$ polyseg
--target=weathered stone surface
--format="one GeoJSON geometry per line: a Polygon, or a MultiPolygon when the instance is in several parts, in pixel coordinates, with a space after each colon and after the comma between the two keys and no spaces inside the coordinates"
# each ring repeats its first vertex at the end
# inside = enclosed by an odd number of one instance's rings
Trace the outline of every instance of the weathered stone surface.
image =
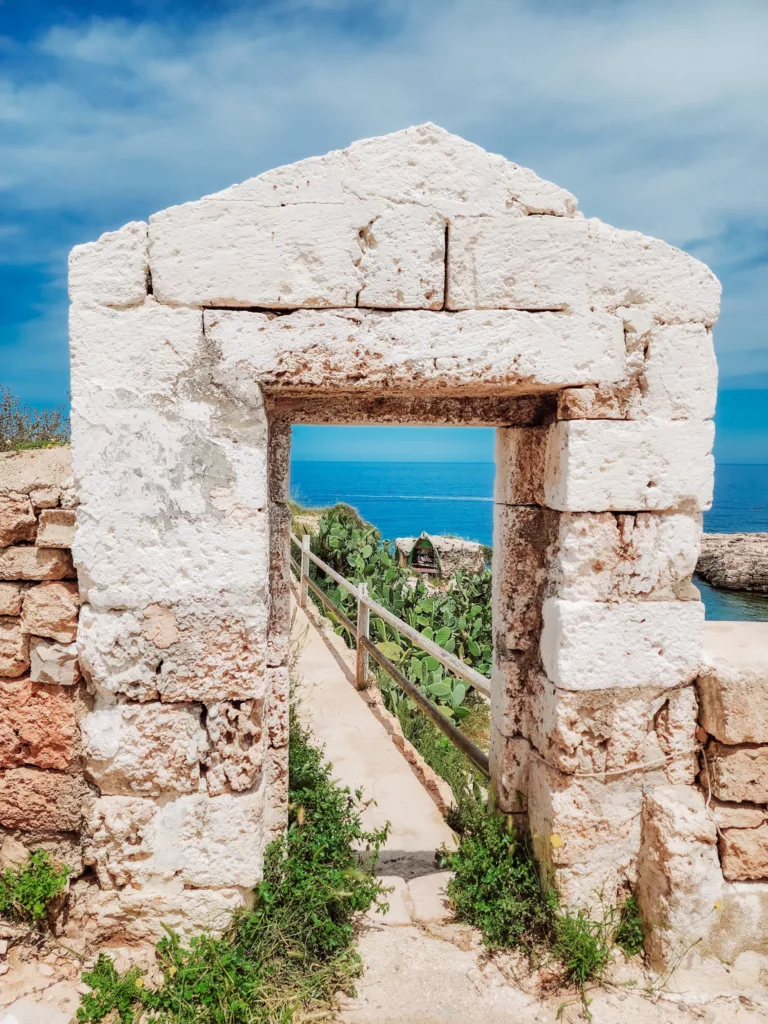
{"type": "Polygon", "coordinates": [[[744,590],[768,593],[768,533],[735,533],[731,534],[706,534],[702,539],[702,548],[697,567],[697,573],[711,585],[727,589],[744,590]]]}
{"type": "Polygon", "coordinates": [[[270,748],[282,748],[287,746],[289,737],[289,706],[290,686],[289,667],[284,666],[267,669],[267,680],[266,738],[270,748]]]}
{"type": "Polygon", "coordinates": [[[0,492],[0,547],[13,545],[25,541],[31,541],[35,539],[37,527],[37,521],[29,498],[25,495],[0,492]]]}
{"type": "Polygon", "coordinates": [[[88,825],[87,862],[94,864],[101,888],[156,888],[174,881],[196,888],[231,886],[252,887],[261,877],[264,841],[261,825],[263,794],[258,792],[243,794],[229,794],[213,797],[202,794],[181,796],[169,802],[156,803],[150,799],[122,796],[106,796],[96,800],[88,825]]]}
{"type": "Polygon", "coordinates": [[[32,504],[36,510],[49,509],[57,507],[61,501],[62,492],[60,488],[55,486],[45,486],[31,490],[29,496],[32,504]]]}
{"type": "Polygon", "coordinates": [[[724,876],[727,880],[736,881],[763,879],[768,877],[768,823],[752,828],[728,828],[722,832],[719,844],[720,857],[724,876]]]}
{"type": "Polygon", "coordinates": [[[262,728],[262,701],[248,700],[244,701],[220,702],[208,706],[205,722],[209,745],[205,758],[207,768],[205,779],[209,794],[213,796],[229,791],[239,792],[252,789],[260,779],[263,757],[262,728]]]}
{"type": "Polygon", "coordinates": [[[710,809],[716,822],[720,829],[752,829],[768,823],[768,807],[755,805],[734,803],[726,803],[712,799],[710,803],[710,809]]]}
{"type": "Polygon", "coordinates": [[[621,422],[580,420],[559,422],[550,428],[543,481],[543,504],[565,511],[636,511],[673,509],[684,505],[705,510],[712,504],[713,462],[711,453],[714,431],[712,422],[621,422]]]}
{"type": "Polygon", "coordinates": [[[32,546],[0,548],[0,581],[23,580],[58,580],[75,577],[75,572],[69,551],[58,549],[51,549],[32,546]]]}
{"type": "Polygon", "coordinates": [[[646,948],[654,967],[659,968],[687,952],[692,943],[705,939],[710,931],[718,926],[717,909],[723,886],[716,846],[717,836],[714,820],[707,812],[703,793],[690,786],[655,787],[644,798],[642,812],[642,846],[638,863],[637,897],[644,920],[654,924],[646,933],[646,948]]]}
{"type": "Polygon", "coordinates": [[[546,426],[516,427],[497,429],[495,435],[495,500],[498,504],[519,505],[544,505],[544,476],[549,430],[546,426]]]}
{"type": "Polygon", "coordinates": [[[726,744],[753,743],[768,743],[768,662],[765,655],[768,650],[768,623],[752,622],[709,622],[705,624],[704,643],[704,662],[698,678],[701,707],[701,724],[707,732],[726,744]]]}
{"type": "Polygon", "coordinates": [[[524,812],[527,805],[528,771],[531,748],[530,742],[521,736],[505,736],[494,723],[491,728],[490,747],[491,776],[493,780],[495,797],[500,810],[508,814],[524,812]]]}
{"type": "Polygon", "coordinates": [[[730,746],[712,740],[705,750],[706,766],[713,795],[723,801],[761,803],[768,803],[768,745],[730,746]]]}
{"type": "Polygon", "coordinates": [[[35,682],[52,685],[65,686],[74,686],[80,679],[80,673],[75,644],[64,645],[34,638],[30,642],[30,678],[35,682]]]}
{"type": "Polygon", "coordinates": [[[143,222],[130,222],[118,230],[102,234],[98,240],[77,246],[71,250],[69,260],[69,296],[73,303],[99,304],[118,307],[132,306],[143,302],[147,294],[148,278],[148,233],[147,224],[143,222]]]}
{"type": "Polygon", "coordinates": [[[700,664],[704,624],[704,606],[699,602],[631,602],[603,603],[548,598],[543,605],[542,660],[549,677],[556,686],[570,690],[589,690],[646,686],[671,688],[694,679],[700,664]]]}
{"type": "Polygon", "coordinates": [[[71,643],[76,637],[79,606],[78,588],[76,583],[66,582],[44,582],[28,590],[25,594],[21,622],[24,631],[39,636],[50,638],[62,643],[71,643]]]}
{"type": "Polygon", "coordinates": [[[420,876],[410,880],[408,884],[408,895],[413,908],[413,920],[423,925],[445,923],[453,918],[453,912],[446,891],[447,884],[453,877],[453,871],[443,871],[420,876]]]}
{"type": "Polygon", "coordinates": [[[26,451],[0,453],[0,490],[15,493],[28,495],[44,489],[61,491],[72,486],[72,457],[69,445],[51,448],[26,451]]]}
{"type": "Polygon", "coordinates": [[[560,773],[533,756],[529,763],[528,794],[529,819],[535,852],[542,871],[549,882],[557,885],[564,905],[599,910],[601,897],[608,906],[615,902],[617,893],[625,879],[633,877],[634,864],[640,845],[640,817],[642,790],[632,778],[605,783],[598,779],[582,779],[560,773]]]}
{"type": "Polygon", "coordinates": [[[0,768],[16,768],[26,764],[45,769],[69,770],[75,757],[76,720],[71,694],[61,687],[47,687],[31,681],[27,676],[17,679],[0,679],[0,707],[4,708],[0,723],[0,768]]]}
{"type": "Polygon", "coordinates": [[[197,792],[200,780],[200,764],[207,748],[207,737],[201,723],[201,711],[198,706],[186,704],[161,705],[150,704],[123,704],[97,709],[86,716],[81,723],[87,777],[97,785],[102,794],[156,796],[197,792]]]}
{"type": "Polygon", "coordinates": [[[59,832],[79,832],[91,795],[90,791],[81,776],[25,767],[0,772],[0,826],[10,829],[35,830],[59,832]]]}
{"type": "Polygon", "coordinates": [[[25,845],[7,834],[0,842],[0,872],[10,869],[14,869],[23,865],[27,862],[29,855],[29,851],[25,845]]]}
{"type": "Polygon", "coordinates": [[[405,394],[450,389],[467,394],[514,394],[596,380],[620,380],[625,374],[625,351],[621,320],[608,314],[565,315],[554,313],[531,314],[512,310],[468,311],[460,313],[413,311],[383,313],[352,309],[320,313],[306,310],[271,319],[267,315],[245,311],[205,310],[206,332],[223,355],[217,377],[250,380],[270,393],[299,394],[330,388],[351,392],[405,394]]]}
{"type": "Polygon", "coordinates": [[[44,509],[40,514],[36,542],[38,546],[49,548],[71,548],[74,540],[75,514],[74,509],[44,509]]]}
{"type": "Polygon", "coordinates": [[[656,324],[649,333],[639,388],[630,394],[628,418],[639,419],[647,416],[663,420],[691,419],[706,420],[714,416],[717,393],[717,368],[711,330],[700,324],[656,324]]]}
{"type": "Polygon", "coordinates": [[[269,535],[270,581],[269,608],[267,630],[267,666],[272,667],[284,666],[289,659],[290,609],[292,572],[289,558],[291,545],[290,536],[292,525],[291,508],[285,503],[271,500],[269,510],[269,535]]]}
{"type": "Polygon", "coordinates": [[[415,205],[399,204],[385,207],[378,213],[372,210],[368,224],[359,230],[359,243],[363,254],[358,266],[363,283],[356,299],[359,307],[403,309],[441,309],[444,299],[446,222],[439,214],[427,208],[415,205]]]}
{"type": "Polygon", "coordinates": [[[18,583],[5,582],[7,583],[0,583],[0,616],[8,615],[13,616],[21,615],[22,601],[22,585],[18,583]]]}
{"type": "Polygon", "coordinates": [[[0,676],[15,677],[22,675],[29,667],[29,643],[28,638],[22,629],[21,620],[17,617],[0,617],[0,676]]]}

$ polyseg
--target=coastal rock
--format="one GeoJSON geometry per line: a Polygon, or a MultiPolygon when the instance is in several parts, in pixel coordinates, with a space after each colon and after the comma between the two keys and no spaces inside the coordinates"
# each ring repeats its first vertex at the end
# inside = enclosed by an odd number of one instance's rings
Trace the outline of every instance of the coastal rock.
{"type": "Polygon", "coordinates": [[[730,534],[705,534],[702,539],[702,546],[697,568],[697,574],[713,586],[727,589],[746,590],[768,594],[768,533],[734,533],[730,534]]]}

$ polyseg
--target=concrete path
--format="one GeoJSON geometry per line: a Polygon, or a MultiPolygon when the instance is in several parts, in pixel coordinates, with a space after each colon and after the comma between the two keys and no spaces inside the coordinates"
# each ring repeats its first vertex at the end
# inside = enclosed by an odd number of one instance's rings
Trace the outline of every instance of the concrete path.
{"type": "Polygon", "coordinates": [[[339,636],[322,629],[299,607],[294,606],[292,636],[300,652],[293,672],[299,683],[300,717],[307,723],[333,765],[335,778],[353,790],[362,787],[364,799],[374,801],[363,812],[363,821],[368,828],[379,828],[389,821],[392,829],[380,857],[380,873],[408,879],[435,872],[435,851],[444,845],[454,849],[455,837],[427,792],[354,685],[354,655],[339,636]]]}

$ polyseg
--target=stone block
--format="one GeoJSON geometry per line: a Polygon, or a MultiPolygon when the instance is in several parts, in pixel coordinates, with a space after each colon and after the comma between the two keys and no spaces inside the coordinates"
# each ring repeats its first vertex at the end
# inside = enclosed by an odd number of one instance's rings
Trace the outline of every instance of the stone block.
{"type": "Polygon", "coordinates": [[[439,309],[443,306],[445,275],[445,252],[446,222],[439,214],[427,207],[408,204],[385,206],[379,213],[374,206],[369,215],[370,221],[358,231],[362,257],[358,267],[363,283],[358,295],[357,306],[364,308],[397,309],[439,309]]]}
{"type": "Polygon", "coordinates": [[[0,616],[17,616],[21,614],[22,604],[22,585],[18,583],[5,582],[0,584],[0,616]]]}
{"type": "Polygon", "coordinates": [[[442,871],[414,878],[408,882],[408,896],[413,908],[412,920],[422,925],[433,924],[443,924],[453,919],[453,912],[446,891],[447,884],[453,877],[453,871],[442,871]]]}
{"type": "Polygon", "coordinates": [[[25,495],[0,492],[0,547],[9,546],[21,542],[34,540],[37,529],[37,521],[29,497],[25,495]]]}
{"type": "Polygon", "coordinates": [[[38,530],[36,540],[36,545],[48,548],[71,548],[74,540],[75,518],[75,511],[71,509],[44,509],[40,514],[38,530]]]}
{"type": "Polygon", "coordinates": [[[719,829],[754,829],[768,823],[768,807],[763,806],[735,803],[728,803],[712,800],[710,804],[710,808],[719,829]]]}
{"type": "Polygon", "coordinates": [[[379,880],[385,891],[383,897],[388,905],[387,911],[383,914],[372,908],[366,912],[366,919],[372,926],[383,925],[390,927],[412,925],[412,920],[408,902],[408,885],[402,877],[396,876],[380,876],[379,880]]]}
{"type": "Polygon", "coordinates": [[[768,658],[766,654],[766,630],[764,624],[755,622],[708,622],[705,627],[704,642],[704,663],[699,675],[698,684],[701,707],[701,725],[709,733],[725,744],[750,743],[768,743],[768,658]]]}
{"type": "Polygon", "coordinates": [[[719,843],[719,850],[724,877],[730,881],[758,880],[768,878],[768,822],[752,828],[729,828],[722,831],[719,843]]]}
{"type": "Polygon", "coordinates": [[[222,381],[235,379],[263,387],[267,393],[289,397],[318,392],[321,388],[390,396],[444,394],[449,387],[457,395],[501,395],[528,394],[537,387],[550,390],[595,380],[618,381],[626,375],[626,353],[621,320],[613,315],[590,313],[568,316],[557,313],[529,313],[512,310],[449,312],[408,311],[378,312],[352,309],[323,312],[305,310],[271,319],[265,314],[233,310],[205,310],[206,333],[221,352],[222,362],[215,372],[222,381]]]}
{"type": "Polygon", "coordinates": [[[17,677],[29,670],[29,639],[22,629],[21,620],[17,617],[0,617],[0,676],[11,677],[17,677]]]}
{"type": "Polygon", "coordinates": [[[693,680],[700,665],[704,623],[704,607],[699,601],[669,602],[664,601],[604,603],[547,598],[543,606],[543,629],[541,639],[541,656],[547,675],[557,687],[569,690],[594,690],[645,686],[672,688],[693,680]]]}
{"type": "Polygon", "coordinates": [[[205,780],[209,795],[214,796],[228,791],[239,792],[252,789],[260,782],[263,760],[262,721],[263,700],[244,700],[233,702],[221,702],[208,705],[205,723],[209,746],[205,756],[206,771],[205,780]]]}
{"type": "Polygon", "coordinates": [[[204,794],[184,795],[167,802],[124,796],[107,796],[97,798],[89,819],[86,861],[94,865],[101,888],[158,888],[174,882],[195,888],[253,887],[261,878],[264,843],[262,820],[264,793],[260,790],[253,793],[229,794],[213,797],[204,794]]]}
{"type": "Polygon", "coordinates": [[[631,777],[609,782],[563,774],[536,757],[532,757],[529,764],[528,785],[528,814],[534,850],[546,883],[558,888],[563,905],[571,908],[582,907],[599,913],[602,900],[606,906],[615,905],[618,893],[626,880],[633,880],[635,862],[640,845],[640,816],[643,788],[631,777]]]}
{"type": "Polygon", "coordinates": [[[451,222],[448,258],[448,309],[464,309],[583,310],[589,305],[585,262],[589,227],[586,220],[557,217],[523,217],[507,214],[478,217],[457,217],[451,222]]]}
{"type": "Polygon", "coordinates": [[[93,710],[80,722],[87,777],[98,786],[103,795],[131,795],[154,796],[197,792],[200,781],[200,763],[207,751],[207,735],[201,723],[201,708],[190,704],[122,704],[93,710]]]}
{"type": "Polygon", "coordinates": [[[79,607],[79,597],[77,584],[72,582],[44,582],[29,589],[25,594],[21,622],[23,630],[28,633],[52,639],[65,644],[71,643],[76,638],[79,607]]]}
{"type": "Polygon", "coordinates": [[[30,644],[30,677],[32,681],[49,685],[66,686],[72,686],[79,682],[81,675],[77,658],[76,644],[63,645],[40,639],[31,639],[30,644]]]}
{"type": "Polygon", "coordinates": [[[639,388],[631,392],[628,403],[627,418],[638,419],[649,417],[667,421],[680,419],[705,420],[714,417],[717,394],[717,367],[711,330],[700,323],[654,325],[649,334],[639,388]]]}
{"type": "Polygon", "coordinates": [[[544,474],[549,428],[545,426],[533,427],[514,427],[497,429],[495,435],[495,502],[502,505],[544,505],[544,474]]]}
{"type": "Polygon", "coordinates": [[[289,670],[288,666],[268,668],[267,673],[267,688],[266,734],[269,746],[273,748],[279,748],[287,746],[289,737],[289,708],[290,686],[289,670]]]}
{"type": "Polygon", "coordinates": [[[61,490],[72,487],[72,459],[70,446],[57,446],[57,447],[15,452],[0,452],[0,491],[26,495],[46,489],[61,490]]]}
{"type": "Polygon", "coordinates": [[[555,423],[549,432],[543,482],[543,504],[564,511],[642,511],[674,509],[683,506],[706,510],[711,505],[713,482],[713,461],[711,453],[714,431],[712,422],[677,421],[668,423],[573,420],[555,423]]]}
{"type": "Polygon", "coordinates": [[[329,205],[295,204],[269,208],[210,196],[200,201],[172,207],[149,218],[150,262],[154,294],[161,303],[189,306],[254,306],[279,309],[305,307],[353,307],[364,280],[358,268],[360,260],[359,232],[366,227],[369,218],[367,204],[351,198],[344,204],[329,205]]]}
{"type": "Polygon", "coordinates": [[[148,233],[147,224],[142,222],[130,222],[118,230],[102,234],[98,240],[74,247],[69,255],[69,296],[72,303],[93,304],[121,307],[136,305],[144,301],[148,288],[148,233]]]}
{"type": "Polygon", "coordinates": [[[81,776],[26,767],[0,771],[0,826],[13,830],[59,832],[79,832],[92,794],[81,776]]]}
{"type": "Polygon", "coordinates": [[[716,741],[710,741],[705,752],[706,770],[713,795],[719,800],[735,802],[768,803],[768,745],[729,746],[716,741]]]}
{"type": "Polygon", "coordinates": [[[494,793],[498,808],[505,813],[509,814],[525,812],[527,806],[528,772],[531,745],[529,741],[521,736],[505,736],[494,722],[491,727],[490,746],[491,776],[495,787],[494,793]]]}
{"type": "Polygon", "coordinates": [[[51,549],[32,546],[11,547],[0,548],[0,581],[27,580],[41,581],[74,578],[76,574],[69,551],[58,549],[51,549]]]}
{"type": "Polygon", "coordinates": [[[75,760],[77,727],[72,695],[63,688],[42,686],[26,677],[15,679],[0,679],[0,705],[3,709],[3,716],[0,722],[0,768],[7,769],[29,765],[44,769],[69,770],[75,760]]]}
{"type": "Polygon", "coordinates": [[[290,563],[290,554],[299,555],[292,551],[290,536],[292,520],[290,506],[281,502],[270,502],[270,524],[269,610],[267,630],[267,665],[272,666],[281,666],[287,663],[289,656],[291,612],[291,593],[292,573],[290,563]]]}

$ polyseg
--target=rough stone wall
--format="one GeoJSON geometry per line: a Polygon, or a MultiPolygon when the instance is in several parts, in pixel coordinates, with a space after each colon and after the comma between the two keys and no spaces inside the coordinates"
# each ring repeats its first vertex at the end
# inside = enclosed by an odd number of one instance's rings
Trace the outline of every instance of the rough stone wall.
{"type": "Polygon", "coordinates": [[[492,763],[495,789],[504,810],[527,810],[543,864],[554,873],[567,902],[587,902],[602,887],[609,901],[636,876],[644,804],[656,784],[693,782],[696,702],[693,684],[700,658],[704,611],[689,581],[699,549],[700,512],[711,500],[715,369],[711,332],[719,307],[719,284],[704,265],[662,242],[582,218],[570,193],[429,124],[268,173],[197,202],[175,207],[73,250],[70,269],[74,473],[81,502],[74,552],[83,603],[77,644],[96,704],[84,724],[87,772],[102,789],[88,823],[89,855],[98,873],[102,910],[133,930],[144,914],[178,915],[185,899],[191,925],[225,914],[257,879],[264,842],[284,820],[288,609],[288,427],[294,416],[351,419],[358,403],[373,420],[380,402],[415,421],[444,421],[483,422],[478,403],[486,400],[498,433],[494,599],[497,661],[494,681],[492,763]],[[502,410],[511,400],[529,402],[528,416],[502,410]]]}
{"type": "Polygon", "coordinates": [[[79,608],[78,590],[71,555],[76,501],[71,479],[71,456],[68,447],[0,454],[0,848],[0,860],[16,858],[14,839],[28,847],[43,847],[79,873],[82,869],[81,831],[91,792],[83,776],[83,760],[78,723],[87,712],[88,702],[78,665],[75,642],[79,608]]]}

